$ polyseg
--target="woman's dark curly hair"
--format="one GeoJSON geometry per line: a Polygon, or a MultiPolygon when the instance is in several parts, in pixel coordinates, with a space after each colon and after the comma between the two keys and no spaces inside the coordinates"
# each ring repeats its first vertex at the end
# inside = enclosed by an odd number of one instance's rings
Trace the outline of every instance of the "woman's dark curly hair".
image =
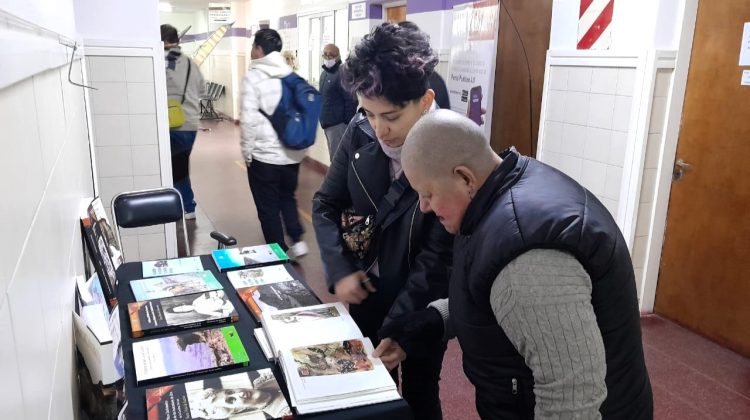
{"type": "Polygon", "coordinates": [[[383,97],[390,102],[402,107],[407,103],[423,96],[428,88],[428,79],[434,71],[438,59],[430,46],[429,36],[418,30],[412,30],[389,23],[384,23],[375,28],[358,43],[342,68],[342,85],[353,94],[360,94],[368,98],[383,97]]]}

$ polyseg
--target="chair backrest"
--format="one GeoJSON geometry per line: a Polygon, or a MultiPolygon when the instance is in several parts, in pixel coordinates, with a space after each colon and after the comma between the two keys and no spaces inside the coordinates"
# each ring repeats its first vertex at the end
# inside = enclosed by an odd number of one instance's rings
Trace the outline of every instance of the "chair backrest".
{"type": "Polygon", "coordinates": [[[180,195],[178,191],[172,188],[160,188],[156,189],[121,193],[114,197],[112,203],[112,210],[117,223],[120,227],[131,228],[148,226],[180,221],[183,217],[184,212],[180,195]]]}
{"type": "Polygon", "coordinates": [[[189,254],[189,244],[187,238],[187,232],[181,195],[176,189],[169,187],[163,187],[154,189],[128,192],[117,194],[112,200],[111,206],[114,224],[118,238],[122,244],[119,228],[132,228],[156,225],[182,221],[185,247],[189,254]]]}

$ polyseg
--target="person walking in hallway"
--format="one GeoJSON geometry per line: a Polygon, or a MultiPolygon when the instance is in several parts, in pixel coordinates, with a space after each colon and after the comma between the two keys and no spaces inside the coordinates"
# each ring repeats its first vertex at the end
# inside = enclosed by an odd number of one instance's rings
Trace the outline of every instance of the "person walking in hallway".
{"type": "Polygon", "coordinates": [[[580,184],[555,169],[510,149],[496,155],[479,126],[462,115],[441,109],[420,120],[410,132],[402,152],[403,169],[420,198],[421,211],[435,214],[448,231],[455,234],[449,299],[436,301],[392,327],[394,340],[410,341],[420,336],[442,336],[446,330],[454,332],[462,348],[464,372],[476,388],[476,407],[482,419],[589,419],[648,420],[653,418],[652,391],[644,359],[634,272],[627,245],[615,221],[604,205],[580,184]]]}
{"type": "Polygon", "coordinates": [[[329,150],[330,161],[332,161],[347,125],[356,112],[357,103],[353,95],[345,91],[341,84],[339,72],[341,61],[339,49],[335,44],[328,44],[324,46],[322,55],[323,61],[323,70],[321,75],[319,89],[323,99],[320,123],[326,136],[329,150]]]}
{"type": "Polygon", "coordinates": [[[169,24],[163,24],[160,28],[165,51],[167,90],[168,99],[179,103],[185,120],[181,125],[173,127],[173,121],[170,121],[170,138],[173,184],[182,196],[184,210],[186,219],[195,219],[195,211],[196,205],[190,179],[189,161],[197,133],[200,116],[200,98],[205,95],[205,82],[199,68],[181,51],[177,29],[169,24]]]}
{"type": "Polygon", "coordinates": [[[305,154],[305,150],[295,150],[285,147],[281,142],[271,122],[265,115],[273,115],[281,100],[282,94],[282,78],[292,73],[292,69],[286,64],[285,58],[281,55],[282,41],[278,33],[271,29],[261,29],[255,33],[251,54],[252,61],[242,83],[241,98],[241,149],[246,165],[249,184],[266,243],[278,243],[293,258],[301,257],[308,252],[308,247],[302,239],[304,231],[300,222],[295,195],[298,182],[299,165],[305,154]],[[284,229],[292,241],[291,247],[286,245],[284,229]]]}

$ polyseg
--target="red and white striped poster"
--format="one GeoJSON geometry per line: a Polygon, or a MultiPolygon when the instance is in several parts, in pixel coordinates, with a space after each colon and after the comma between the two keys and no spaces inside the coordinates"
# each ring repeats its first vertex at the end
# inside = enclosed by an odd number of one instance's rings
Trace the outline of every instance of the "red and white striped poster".
{"type": "Polygon", "coordinates": [[[577,49],[582,50],[590,49],[595,50],[606,50],[610,48],[611,44],[611,27],[614,5],[614,0],[581,0],[580,3],[577,49]]]}

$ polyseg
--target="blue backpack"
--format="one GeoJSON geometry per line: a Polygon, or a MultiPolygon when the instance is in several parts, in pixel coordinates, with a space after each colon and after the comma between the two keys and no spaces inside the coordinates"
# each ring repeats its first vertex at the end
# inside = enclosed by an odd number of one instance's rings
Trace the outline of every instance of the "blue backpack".
{"type": "Polygon", "coordinates": [[[273,114],[269,115],[262,110],[259,111],[270,121],[282,144],[291,149],[300,150],[308,148],[314,144],[316,136],[318,123],[322,106],[321,94],[297,74],[293,72],[281,79],[282,85],[282,92],[281,99],[273,114]]]}

